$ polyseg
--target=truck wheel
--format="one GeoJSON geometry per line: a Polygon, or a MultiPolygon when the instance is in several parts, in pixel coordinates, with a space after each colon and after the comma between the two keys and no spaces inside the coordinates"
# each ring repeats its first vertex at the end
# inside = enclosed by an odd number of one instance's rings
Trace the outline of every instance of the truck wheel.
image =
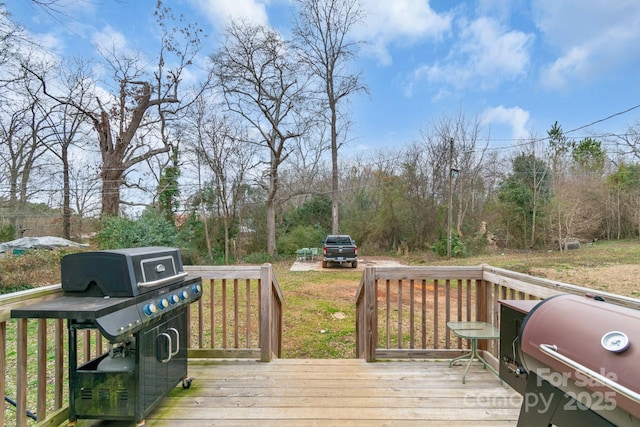
{"type": "Polygon", "coordinates": [[[322,268],[327,268],[327,261],[324,261],[323,259],[322,264],[322,268]]]}
{"type": "Polygon", "coordinates": [[[358,263],[356,262],[358,261],[354,261],[351,263],[351,267],[354,268],[356,268],[358,263]]]}

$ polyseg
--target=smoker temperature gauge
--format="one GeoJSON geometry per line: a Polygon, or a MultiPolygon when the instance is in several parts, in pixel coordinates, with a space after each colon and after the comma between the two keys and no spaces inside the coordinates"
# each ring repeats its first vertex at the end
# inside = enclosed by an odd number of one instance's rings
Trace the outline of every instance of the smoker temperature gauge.
{"type": "Polygon", "coordinates": [[[612,331],[605,334],[602,338],[601,343],[604,348],[609,351],[618,353],[623,351],[627,349],[630,345],[629,340],[627,335],[622,332],[616,331],[612,331]]]}

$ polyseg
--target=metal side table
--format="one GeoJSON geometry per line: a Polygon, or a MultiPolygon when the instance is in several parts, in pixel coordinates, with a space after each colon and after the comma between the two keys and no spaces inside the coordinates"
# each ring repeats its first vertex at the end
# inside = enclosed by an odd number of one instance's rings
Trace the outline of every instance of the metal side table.
{"type": "Polygon", "coordinates": [[[457,336],[471,341],[471,352],[455,358],[450,361],[449,368],[456,362],[468,360],[462,379],[464,385],[467,373],[474,359],[478,359],[481,363],[499,378],[498,372],[485,360],[478,354],[477,344],[477,340],[500,339],[500,333],[498,329],[485,322],[447,322],[447,327],[453,331],[457,336]]]}

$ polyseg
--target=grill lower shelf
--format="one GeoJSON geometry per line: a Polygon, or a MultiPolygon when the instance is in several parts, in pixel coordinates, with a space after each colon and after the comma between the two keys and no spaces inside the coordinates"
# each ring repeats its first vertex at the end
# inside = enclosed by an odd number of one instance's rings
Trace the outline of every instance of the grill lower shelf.
{"type": "Polygon", "coordinates": [[[91,418],[132,419],[136,418],[136,410],[137,380],[138,374],[137,370],[121,372],[102,372],[97,370],[97,366],[100,361],[110,355],[106,354],[80,367],[75,373],[73,392],[75,399],[75,407],[74,411],[77,418],[91,418]]]}

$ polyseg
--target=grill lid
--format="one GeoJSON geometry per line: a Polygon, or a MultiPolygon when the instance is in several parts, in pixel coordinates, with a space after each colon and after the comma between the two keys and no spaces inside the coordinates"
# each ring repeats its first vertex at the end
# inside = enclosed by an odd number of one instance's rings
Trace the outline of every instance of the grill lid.
{"type": "Polygon", "coordinates": [[[561,295],[541,301],[525,318],[520,334],[524,368],[545,378],[560,388],[566,386],[597,393],[636,416],[640,416],[640,317],[640,311],[576,295],[561,295]]]}
{"type": "Polygon", "coordinates": [[[74,253],[63,257],[61,261],[61,284],[65,295],[74,296],[97,296],[128,297],[137,296],[166,285],[182,281],[187,274],[183,270],[182,260],[178,249],[169,247],[143,247],[114,250],[74,253]]]}

